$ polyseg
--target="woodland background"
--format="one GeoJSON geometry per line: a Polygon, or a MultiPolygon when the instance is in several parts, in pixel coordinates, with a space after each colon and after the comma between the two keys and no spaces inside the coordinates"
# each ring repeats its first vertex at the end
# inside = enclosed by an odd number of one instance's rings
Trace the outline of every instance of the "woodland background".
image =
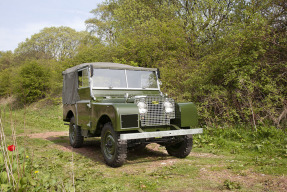
{"type": "Polygon", "coordinates": [[[39,100],[46,100],[48,104],[60,104],[62,89],[62,71],[77,64],[88,62],[115,62],[144,67],[154,67],[160,69],[163,83],[161,90],[178,101],[191,101],[197,104],[201,120],[201,125],[242,125],[255,128],[259,126],[273,126],[284,130],[287,126],[287,23],[286,15],[287,3],[283,0],[178,0],[108,0],[91,11],[95,17],[86,19],[87,31],[78,32],[68,27],[54,27],[46,28],[28,38],[13,51],[0,51],[0,97],[14,96],[16,100],[15,107],[27,105],[39,100]]]}

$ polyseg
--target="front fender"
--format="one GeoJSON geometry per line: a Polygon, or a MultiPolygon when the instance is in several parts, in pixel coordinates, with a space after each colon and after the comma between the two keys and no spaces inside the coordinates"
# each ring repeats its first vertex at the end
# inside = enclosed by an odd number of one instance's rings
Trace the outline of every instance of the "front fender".
{"type": "Polygon", "coordinates": [[[136,104],[130,103],[118,103],[114,104],[108,103],[94,103],[93,106],[92,121],[93,125],[97,125],[99,120],[103,116],[108,116],[112,123],[114,130],[117,131],[135,130],[139,128],[139,121],[138,108],[136,104]]]}
{"type": "Polygon", "coordinates": [[[198,126],[198,116],[197,109],[195,104],[191,102],[187,103],[177,103],[176,106],[176,118],[174,123],[180,127],[187,127],[194,128],[198,126]]]}
{"type": "Polygon", "coordinates": [[[124,104],[119,103],[113,105],[116,111],[117,111],[116,126],[113,128],[118,131],[131,130],[135,130],[139,128],[139,113],[137,105],[133,103],[122,103],[124,104]]]}

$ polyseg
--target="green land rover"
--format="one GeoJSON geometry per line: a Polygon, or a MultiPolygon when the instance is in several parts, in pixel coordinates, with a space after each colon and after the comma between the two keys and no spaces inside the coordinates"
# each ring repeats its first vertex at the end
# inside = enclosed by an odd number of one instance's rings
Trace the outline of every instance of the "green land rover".
{"type": "Polygon", "coordinates": [[[165,147],[168,153],[173,156],[180,158],[186,157],[191,151],[193,142],[192,135],[202,133],[202,128],[197,128],[198,120],[196,107],[192,102],[184,103],[176,103],[173,99],[166,96],[160,91],[160,74],[158,69],[154,68],[149,68],[135,67],[123,64],[99,62],[97,63],[87,63],[81,64],[63,71],[63,120],[69,123],[69,137],[71,146],[77,148],[83,145],[84,138],[91,137],[101,137],[101,150],[106,164],[112,167],[118,167],[123,164],[127,156],[127,150],[132,148],[143,147],[150,143],[157,143],[165,147]]]}

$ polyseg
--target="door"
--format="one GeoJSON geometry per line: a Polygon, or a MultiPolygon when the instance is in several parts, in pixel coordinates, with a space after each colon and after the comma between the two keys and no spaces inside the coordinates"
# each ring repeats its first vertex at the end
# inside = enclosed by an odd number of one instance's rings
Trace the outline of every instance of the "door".
{"type": "Polygon", "coordinates": [[[90,87],[89,74],[89,69],[88,67],[78,71],[78,91],[80,99],[77,103],[76,107],[77,113],[77,123],[80,127],[81,125],[82,130],[89,130],[89,129],[91,126],[91,99],[90,87]]]}

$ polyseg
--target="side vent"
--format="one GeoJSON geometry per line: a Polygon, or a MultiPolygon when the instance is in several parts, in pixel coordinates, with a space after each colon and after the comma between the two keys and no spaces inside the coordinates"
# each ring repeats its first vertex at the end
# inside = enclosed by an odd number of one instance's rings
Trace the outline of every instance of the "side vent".
{"type": "Polygon", "coordinates": [[[138,114],[133,114],[129,115],[121,115],[121,127],[124,128],[138,128],[139,126],[138,118],[138,114]]]}

